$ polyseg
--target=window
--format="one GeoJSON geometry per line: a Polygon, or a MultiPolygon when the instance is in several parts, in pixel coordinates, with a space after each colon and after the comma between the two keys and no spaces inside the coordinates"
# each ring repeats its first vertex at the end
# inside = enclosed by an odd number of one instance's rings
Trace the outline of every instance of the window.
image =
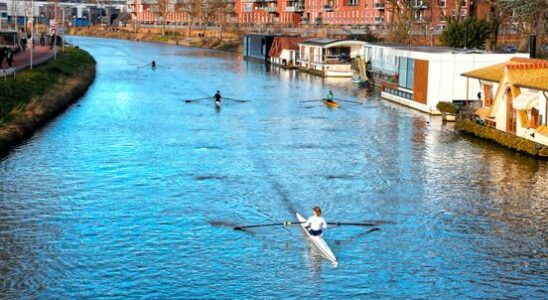
{"type": "Polygon", "coordinates": [[[535,109],[537,108],[532,108],[531,113],[531,118],[529,126],[531,128],[536,128],[538,127],[540,122],[539,121],[539,110],[535,109]]]}
{"type": "Polygon", "coordinates": [[[400,58],[399,61],[399,66],[398,73],[399,71],[398,85],[401,87],[405,87],[407,80],[407,58],[400,58]]]}
{"type": "Polygon", "coordinates": [[[411,90],[413,89],[414,75],[414,59],[400,57],[399,60],[399,66],[398,70],[399,72],[398,85],[401,87],[411,90]]]}
{"type": "Polygon", "coordinates": [[[485,83],[483,87],[484,95],[484,106],[489,107],[493,106],[492,105],[493,97],[492,89],[492,85],[486,84],[485,83]]]}
{"type": "Polygon", "coordinates": [[[358,6],[359,4],[359,0],[346,0],[346,5],[349,6],[358,6]]]}
{"type": "Polygon", "coordinates": [[[408,59],[407,62],[408,63],[407,68],[407,77],[406,88],[413,90],[414,72],[414,59],[408,59]]]}
{"type": "Polygon", "coordinates": [[[440,0],[440,5],[439,3],[440,7],[446,7],[446,0],[440,0]]]}

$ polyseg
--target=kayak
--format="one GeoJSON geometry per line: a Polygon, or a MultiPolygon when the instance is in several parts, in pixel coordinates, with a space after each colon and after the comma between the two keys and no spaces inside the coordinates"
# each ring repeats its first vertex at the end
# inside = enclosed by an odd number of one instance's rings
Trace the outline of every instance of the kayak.
{"type": "Polygon", "coordinates": [[[298,213],[296,213],[296,216],[299,222],[302,222],[301,226],[303,230],[308,237],[312,242],[313,245],[320,250],[320,253],[327,259],[333,263],[337,264],[337,259],[323,238],[322,235],[318,236],[312,236],[304,226],[304,222],[307,220],[298,213]]]}
{"type": "Polygon", "coordinates": [[[339,107],[339,103],[338,103],[334,101],[329,101],[325,98],[321,101],[329,107],[333,108],[337,108],[339,107]]]}

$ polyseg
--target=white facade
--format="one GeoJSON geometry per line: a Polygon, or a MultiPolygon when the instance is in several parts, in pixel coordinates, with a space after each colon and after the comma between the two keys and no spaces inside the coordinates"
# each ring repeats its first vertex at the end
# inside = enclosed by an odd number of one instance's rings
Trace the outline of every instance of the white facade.
{"type": "MultiPolygon", "coordinates": [[[[428,62],[428,80],[426,94],[426,104],[404,97],[399,96],[392,93],[382,92],[381,97],[411,107],[430,114],[440,114],[436,107],[439,102],[451,102],[455,100],[475,100],[478,92],[482,92],[480,84],[476,82],[469,85],[468,89],[462,87],[467,87],[467,79],[460,74],[476,69],[507,61],[514,56],[526,57],[526,54],[512,54],[500,53],[451,51],[451,49],[437,48],[410,48],[400,47],[393,48],[368,44],[368,54],[371,58],[372,68],[385,74],[393,74],[398,76],[399,58],[405,58],[424,61],[428,62]],[[376,57],[382,62],[376,61],[376,57]]],[[[414,91],[410,88],[397,88],[403,92],[413,95],[414,91]]]]}
{"type": "Polygon", "coordinates": [[[364,48],[365,42],[349,40],[344,40],[340,41],[336,40],[329,41],[327,38],[325,43],[321,43],[321,39],[317,42],[319,43],[307,41],[299,44],[300,54],[298,61],[301,67],[305,69],[317,71],[328,77],[351,77],[355,74],[351,67],[350,60],[358,56],[362,57],[365,55],[364,48]],[[327,53],[332,49],[340,48],[341,47],[349,49],[348,53],[344,53],[349,62],[343,62],[339,61],[338,54],[333,54],[327,53]]]}
{"type": "Polygon", "coordinates": [[[297,59],[296,50],[288,49],[283,49],[279,57],[270,57],[270,59],[271,63],[288,67],[292,67],[296,66],[297,62],[297,59]]]}
{"type": "MultiPolygon", "coordinates": [[[[17,15],[18,17],[29,16],[32,10],[34,13],[34,15],[37,19],[40,15],[40,7],[53,5],[53,2],[48,2],[34,1],[32,8],[32,2],[29,0],[19,0],[15,1],[7,0],[0,0],[0,2],[7,4],[7,15],[11,17],[17,15]]],[[[127,6],[125,1],[117,1],[106,5],[101,1],[97,1],[94,3],[84,3],[62,2],[58,3],[59,7],[68,9],[77,8],[77,18],[83,18],[83,12],[88,10],[91,8],[105,8],[106,6],[118,9],[121,11],[127,11],[127,6]]]]}

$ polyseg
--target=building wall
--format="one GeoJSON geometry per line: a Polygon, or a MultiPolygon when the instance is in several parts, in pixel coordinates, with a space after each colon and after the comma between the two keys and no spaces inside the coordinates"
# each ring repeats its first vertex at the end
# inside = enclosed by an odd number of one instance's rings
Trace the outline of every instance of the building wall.
{"type": "MultiPolygon", "coordinates": [[[[385,0],[296,0],[292,3],[302,3],[304,10],[295,12],[286,10],[291,1],[283,0],[262,1],[256,0],[234,0],[235,22],[243,24],[276,24],[296,26],[303,24],[352,25],[387,25],[395,16],[391,16],[391,10],[385,0]],[[270,10],[264,9],[267,6],[270,10]]],[[[476,15],[485,17],[489,11],[490,7],[487,1],[477,0],[473,2],[467,1],[466,5],[460,8],[456,7],[457,0],[423,1],[430,3],[417,10],[419,17],[415,25],[418,30],[428,31],[441,29],[445,24],[445,16],[459,15],[468,16],[473,11],[476,15]],[[473,8],[470,3],[474,3],[473,8]]],[[[155,21],[155,17],[149,13],[147,5],[141,3],[141,0],[129,0],[128,5],[133,6],[137,19],[145,21],[155,21]]],[[[188,21],[186,14],[181,12],[174,15],[170,21],[181,20],[188,21]]]]}

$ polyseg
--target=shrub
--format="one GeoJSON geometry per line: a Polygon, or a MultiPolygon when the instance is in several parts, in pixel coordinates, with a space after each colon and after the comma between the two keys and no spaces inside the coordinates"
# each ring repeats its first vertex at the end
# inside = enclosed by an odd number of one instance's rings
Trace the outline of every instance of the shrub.
{"type": "Polygon", "coordinates": [[[490,23],[483,19],[472,18],[468,17],[463,21],[452,20],[447,27],[441,34],[440,39],[441,44],[445,46],[458,48],[462,48],[466,45],[467,48],[472,48],[485,49],[485,43],[491,32],[490,23]]]}
{"type": "Polygon", "coordinates": [[[457,110],[457,107],[453,104],[449,102],[439,102],[436,107],[440,112],[444,113],[455,114],[457,110]]]}

